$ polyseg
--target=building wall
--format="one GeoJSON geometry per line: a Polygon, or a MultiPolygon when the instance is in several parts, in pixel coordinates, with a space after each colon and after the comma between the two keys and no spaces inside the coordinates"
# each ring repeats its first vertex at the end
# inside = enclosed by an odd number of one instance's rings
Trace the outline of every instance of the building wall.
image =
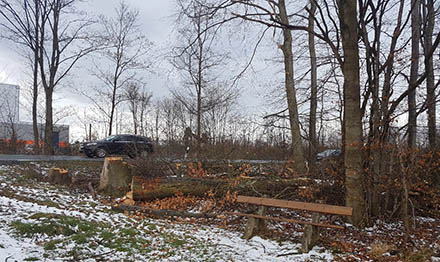
{"type": "MultiPolygon", "coordinates": [[[[0,123],[0,139],[4,139],[8,140],[11,139],[12,134],[12,130],[15,130],[18,140],[22,140],[29,144],[33,144],[34,142],[33,127],[32,123],[21,122],[19,123],[13,123],[15,124],[7,123],[0,123]]],[[[58,133],[59,139],[57,144],[61,147],[67,146],[69,142],[69,125],[54,125],[54,133],[58,133]]],[[[39,134],[41,138],[44,137],[44,125],[39,124],[39,134]]]]}
{"type": "Polygon", "coordinates": [[[19,86],[15,85],[4,84],[0,83],[0,122],[15,123],[19,123],[19,86]]]}
{"type": "MultiPolygon", "coordinates": [[[[19,122],[19,86],[0,83],[0,139],[4,139],[8,140],[11,139],[13,131],[15,131],[18,140],[24,141],[29,144],[33,144],[34,140],[33,127],[32,123],[23,122],[19,122]]],[[[67,146],[69,142],[69,126],[65,125],[54,125],[54,136],[58,135],[58,146],[67,146]]],[[[41,138],[44,137],[44,126],[39,123],[39,134],[41,138]]]]}

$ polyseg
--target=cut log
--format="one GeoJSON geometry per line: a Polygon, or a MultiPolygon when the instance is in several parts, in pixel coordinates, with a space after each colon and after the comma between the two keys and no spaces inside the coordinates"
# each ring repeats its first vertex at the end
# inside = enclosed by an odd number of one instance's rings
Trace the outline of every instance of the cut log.
{"type": "Polygon", "coordinates": [[[198,213],[182,211],[174,210],[153,209],[136,206],[126,205],[114,205],[113,207],[112,205],[112,210],[120,212],[126,212],[124,211],[133,212],[139,212],[150,215],[158,217],[171,217],[176,216],[180,217],[199,218],[215,218],[218,216],[214,214],[204,213],[198,213]]]}
{"type": "Polygon", "coordinates": [[[72,177],[67,170],[59,168],[51,168],[49,171],[49,181],[52,183],[63,185],[70,185],[72,182],[72,177]]]}
{"type": "Polygon", "coordinates": [[[127,163],[123,161],[121,157],[106,157],[104,163],[103,168],[101,173],[100,180],[99,190],[113,197],[120,197],[126,194],[130,189],[130,184],[132,180],[132,172],[130,167],[127,163]]]}
{"type": "Polygon", "coordinates": [[[227,185],[227,181],[192,178],[179,178],[175,177],[169,178],[147,178],[134,176],[132,180],[131,189],[128,197],[136,201],[146,201],[165,198],[174,196],[179,193],[186,195],[202,197],[209,191],[213,190],[221,196],[226,192],[227,185]]]}
{"type": "Polygon", "coordinates": [[[286,193],[282,196],[296,195],[295,189],[302,185],[302,182],[297,180],[269,180],[265,179],[257,180],[243,179],[233,182],[223,179],[218,179],[182,177],[149,178],[134,176],[131,187],[133,200],[138,201],[147,201],[172,197],[179,193],[187,195],[203,197],[207,192],[212,191],[216,197],[223,197],[227,191],[236,192],[240,194],[253,194],[257,191],[263,194],[270,195],[276,192],[285,191],[286,193]],[[284,190],[288,188],[291,190],[284,190]]]}

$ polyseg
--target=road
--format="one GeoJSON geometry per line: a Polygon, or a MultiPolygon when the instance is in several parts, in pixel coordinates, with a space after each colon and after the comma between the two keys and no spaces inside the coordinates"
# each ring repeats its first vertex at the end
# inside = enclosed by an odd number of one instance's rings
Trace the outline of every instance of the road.
{"type": "Polygon", "coordinates": [[[18,162],[25,162],[46,161],[103,161],[103,159],[95,158],[90,158],[83,156],[77,156],[55,155],[8,155],[0,154],[0,164],[18,162]]]}
{"type": "MultiPolygon", "coordinates": [[[[89,158],[85,156],[78,156],[56,155],[10,155],[0,154],[0,164],[6,164],[20,162],[30,162],[53,161],[101,161],[105,160],[102,158],[89,158]]],[[[271,160],[206,160],[206,159],[202,161],[213,162],[218,161],[222,161],[226,163],[238,164],[242,163],[255,164],[280,164],[285,163],[285,161],[271,160]]],[[[200,160],[194,159],[189,159],[185,160],[179,159],[162,159],[171,162],[185,162],[190,161],[196,162],[200,160]]]]}

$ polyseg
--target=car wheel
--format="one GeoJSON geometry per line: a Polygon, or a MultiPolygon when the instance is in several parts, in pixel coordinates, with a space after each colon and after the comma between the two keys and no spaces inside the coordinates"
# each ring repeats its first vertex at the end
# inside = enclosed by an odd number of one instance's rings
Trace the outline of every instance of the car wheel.
{"type": "Polygon", "coordinates": [[[107,154],[106,150],[102,149],[103,148],[98,148],[95,153],[97,157],[102,158],[106,157],[107,155],[107,154]]]}

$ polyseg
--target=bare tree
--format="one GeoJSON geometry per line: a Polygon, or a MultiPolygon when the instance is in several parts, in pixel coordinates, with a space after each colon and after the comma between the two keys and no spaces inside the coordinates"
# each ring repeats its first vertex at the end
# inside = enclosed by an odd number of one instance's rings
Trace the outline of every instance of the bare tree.
{"type": "Polygon", "coordinates": [[[281,29],[283,37],[283,43],[278,46],[283,51],[285,78],[285,88],[287,100],[292,140],[292,150],[293,148],[292,158],[295,164],[296,172],[301,173],[306,173],[306,168],[304,154],[302,146],[301,132],[298,111],[298,107],[294,77],[293,57],[292,48],[292,35],[291,30],[288,26],[290,23],[288,18],[292,16],[287,11],[285,0],[271,1],[261,1],[266,4],[261,4],[251,1],[238,0],[233,2],[239,5],[249,8],[245,10],[243,14],[233,13],[235,17],[273,27],[281,29]]]}
{"type": "Polygon", "coordinates": [[[138,75],[139,71],[147,68],[145,57],[152,45],[148,39],[141,33],[139,25],[139,14],[137,10],[132,9],[124,2],[120,2],[116,10],[116,16],[112,18],[101,17],[100,20],[102,27],[102,36],[104,40],[106,48],[99,53],[102,58],[95,67],[95,75],[101,82],[102,86],[95,88],[95,93],[93,97],[86,95],[91,99],[102,114],[107,118],[108,124],[108,136],[113,133],[115,113],[118,106],[125,99],[124,90],[130,83],[142,81],[138,75]],[[101,96],[101,101],[95,101],[95,96],[101,96]]]}
{"type": "Polygon", "coordinates": [[[134,134],[140,133],[140,135],[145,135],[146,131],[145,126],[145,122],[146,118],[147,108],[150,104],[151,98],[152,98],[152,94],[146,91],[142,90],[140,86],[135,82],[129,84],[125,94],[126,98],[129,108],[131,115],[132,113],[133,126],[134,134]]]}
{"type": "Polygon", "coordinates": [[[418,79],[419,67],[419,55],[420,33],[421,30],[420,25],[420,0],[411,0],[411,27],[412,31],[411,46],[411,68],[408,91],[408,146],[415,149],[417,140],[417,118],[416,89],[414,86],[418,79]]]}
{"type": "Polygon", "coordinates": [[[215,51],[215,43],[218,39],[217,30],[209,30],[213,19],[213,15],[206,1],[190,0],[178,0],[177,4],[180,11],[178,20],[180,24],[184,24],[178,29],[179,41],[185,41],[173,49],[174,56],[171,62],[176,69],[180,72],[183,79],[183,88],[172,90],[174,97],[180,101],[189,113],[196,116],[196,134],[198,149],[200,149],[200,141],[202,132],[203,114],[217,107],[220,107],[237,98],[237,93],[233,86],[217,80],[219,76],[216,70],[224,61],[227,57],[215,51]]]}
{"type": "Polygon", "coordinates": [[[53,127],[54,123],[53,108],[53,96],[55,89],[71,71],[79,60],[86,55],[95,50],[95,46],[81,46],[84,39],[88,38],[87,31],[93,22],[78,17],[72,18],[72,14],[79,15],[75,10],[75,6],[80,0],[41,0],[39,5],[40,21],[41,25],[39,31],[39,51],[38,60],[41,82],[45,92],[45,121],[44,144],[44,153],[49,154],[54,154],[53,141],[53,127]]]}
{"type": "Polygon", "coordinates": [[[428,129],[428,133],[429,145],[431,149],[435,149],[436,145],[436,138],[437,134],[436,129],[436,96],[435,91],[436,87],[434,81],[434,71],[433,56],[427,56],[433,47],[433,34],[435,22],[435,16],[434,1],[428,0],[424,0],[422,5],[423,15],[423,37],[424,63],[427,74],[426,80],[427,98],[428,129]]]}
{"type": "Polygon", "coordinates": [[[0,130],[0,135],[9,140],[9,149],[10,153],[16,153],[17,137],[17,125],[18,113],[17,108],[18,98],[10,97],[11,95],[8,93],[0,94],[0,128],[3,130],[0,130]]]}
{"type": "Polygon", "coordinates": [[[357,12],[357,0],[338,0],[339,13],[339,17],[344,55],[343,71],[344,75],[344,111],[345,151],[344,155],[346,188],[346,205],[353,208],[352,224],[359,226],[363,221],[365,212],[365,206],[363,186],[362,153],[361,149],[362,143],[362,127],[360,107],[360,73],[358,39],[357,12]]]}
{"type": "MultiPolygon", "coordinates": [[[[187,112],[182,103],[178,99],[174,98],[166,98],[160,101],[160,118],[163,123],[162,130],[168,143],[174,143],[180,141],[183,136],[184,131],[186,126],[190,124],[186,116],[187,112]]],[[[158,123],[155,124],[158,125],[158,123]]]]}
{"type": "Polygon", "coordinates": [[[315,0],[310,0],[311,7],[310,8],[308,22],[309,31],[308,34],[309,38],[308,43],[309,47],[311,70],[310,68],[311,80],[310,85],[311,89],[310,104],[309,129],[309,163],[314,166],[316,158],[317,145],[316,126],[317,102],[317,93],[318,89],[317,85],[317,61],[315,45],[315,37],[312,32],[314,31],[314,17],[316,10],[316,4],[315,0]]]}
{"type": "Polygon", "coordinates": [[[40,29],[42,25],[40,18],[40,10],[41,0],[0,0],[0,15],[5,21],[0,23],[0,26],[4,28],[8,39],[21,45],[27,48],[32,54],[30,58],[31,62],[32,74],[32,116],[34,140],[34,152],[39,153],[39,139],[38,118],[38,114],[37,110],[38,106],[38,91],[39,82],[38,75],[39,68],[38,64],[40,51],[40,29]]]}

